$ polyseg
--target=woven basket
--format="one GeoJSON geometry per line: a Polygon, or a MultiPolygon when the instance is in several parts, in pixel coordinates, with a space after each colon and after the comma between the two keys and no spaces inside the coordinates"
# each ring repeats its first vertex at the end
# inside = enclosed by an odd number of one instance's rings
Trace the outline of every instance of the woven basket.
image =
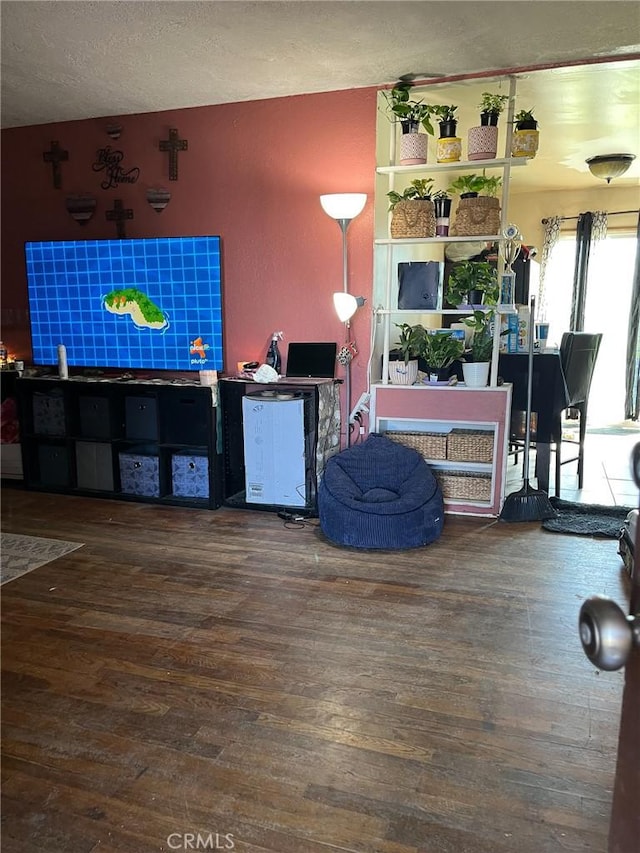
{"type": "Polygon", "coordinates": [[[446,459],[447,438],[447,433],[390,431],[385,433],[386,437],[396,442],[416,450],[427,460],[442,460],[446,459]]]}
{"type": "Polygon", "coordinates": [[[405,200],[397,203],[393,208],[390,226],[391,237],[395,239],[408,238],[419,238],[434,237],[436,228],[434,206],[433,202],[429,200],[405,200]]]}
{"type": "Polygon", "coordinates": [[[455,219],[449,232],[453,236],[467,236],[496,235],[500,233],[500,204],[498,198],[486,196],[480,196],[469,198],[461,198],[456,211],[455,219]]]}
{"type": "Polygon", "coordinates": [[[454,429],[448,434],[447,449],[447,459],[451,461],[491,463],[493,459],[494,437],[493,431],[481,431],[469,429],[454,429]]]}
{"type": "Polygon", "coordinates": [[[479,501],[491,501],[491,476],[487,475],[458,471],[445,471],[433,470],[440,485],[444,498],[449,499],[479,501]]]}

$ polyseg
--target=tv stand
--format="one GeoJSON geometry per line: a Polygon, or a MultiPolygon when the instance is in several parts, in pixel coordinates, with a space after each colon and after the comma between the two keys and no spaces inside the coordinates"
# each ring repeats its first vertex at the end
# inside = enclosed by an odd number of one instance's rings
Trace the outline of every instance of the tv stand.
{"type": "Polygon", "coordinates": [[[217,451],[217,406],[212,387],[200,385],[197,381],[147,380],[78,376],[66,380],[52,377],[20,377],[16,382],[25,487],[29,489],[107,498],[213,509],[221,506],[221,456],[217,451]]]}

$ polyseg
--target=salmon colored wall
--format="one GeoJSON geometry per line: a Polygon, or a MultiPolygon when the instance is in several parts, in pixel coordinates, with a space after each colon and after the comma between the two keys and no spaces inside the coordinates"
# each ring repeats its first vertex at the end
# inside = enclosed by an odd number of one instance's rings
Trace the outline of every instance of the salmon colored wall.
{"type": "MultiPolygon", "coordinates": [[[[115,224],[104,220],[116,197],[134,211],[134,219],[126,223],[127,237],[219,234],[222,238],[225,358],[226,373],[233,373],[237,360],[263,360],[273,330],[284,330],[283,358],[288,340],[344,340],[344,328],[333,311],[332,292],[342,289],[342,247],[340,227],[322,211],[318,195],[328,192],[365,192],[370,196],[362,214],[350,224],[348,234],[349,292],[367,297],[371,307],[376,89],[362,89],[154,113],[10,129],[2,131],[2,338],[10,352],[29,363],[31,358],[23,248],[25,240],[116,238],[115,224]],[[91,170],[98,150],[108,145],[123,152],[122,168],[141,167],[139,181],[106,190],[99,188],[105,174],[91,170]],[[66,196],[88,192],[99,200],[95,215],[84,227],[77,224],[65,211],[66,196]],[[168,154],[159,151],[158,140],[167,139],[171,126],[188,142],[188,151],[179,153],[179,181],[168,181],[168,154]],[[42,160],[53,139],[69,152],[69,161],[62,164],[62,189],[54,190],[51,166],[42,160]],[[159,215],[146,202],[146,189],[161,186],[172,192],[171,202],[159,215]],[[107,137],[106,125],[117,121],[124,128],[117,142],[107,137]]],[[[360,310],[351,325],[361,353],[353,361],[353,401],[365,390],[371,312],[360,310]]]]}

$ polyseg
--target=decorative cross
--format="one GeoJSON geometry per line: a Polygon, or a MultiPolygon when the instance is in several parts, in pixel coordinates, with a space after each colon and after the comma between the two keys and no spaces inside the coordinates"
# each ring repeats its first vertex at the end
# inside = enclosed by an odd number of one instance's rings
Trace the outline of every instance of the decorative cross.
{"type": "Polygon", "coordinates": [[[53,178],[53,184],[55,189],[61,188],[61,176],[60,163],[68,161],[69,157],[68,151],[61,149],[58,141],[51,141],[51,150],[42,153],[44,161],[52,164],[53,178]]]}
{"type": "Polygon", "coordinates": [[[188,149],[188,141],[180,139],[176,128],[171,128],[169,132],[169,139],[159,141],[159,150],[169,152],[169,180],[174,181],[178,180],[178,158],[177,160],[178,151],[183,151],[188,149]]]}
{"type": "Polygon", "coordinates": [[[125,239],[126,236],[124,220],[129,220],[134,218],[133,209],[124,209],[122,200],[118,199],[114,199],[114,209],[106,211],[106,219],[109,221],[115,221],[116,223],[117,235],[119,239],[125,239]]]}

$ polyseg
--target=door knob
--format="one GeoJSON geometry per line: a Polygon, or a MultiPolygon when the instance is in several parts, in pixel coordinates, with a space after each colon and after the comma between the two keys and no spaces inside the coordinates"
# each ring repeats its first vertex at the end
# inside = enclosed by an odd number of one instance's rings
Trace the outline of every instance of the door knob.
{"type": "Polygon", "coordinates": [[[614,600],[593,595],[582,604],[579,617],[579,633],[584,651],[589,660],[600,669],[608,671],[618,670],[626,664],[633,646],[640,647],[640,620],[633,616],[627,616],[614,600]]]}

